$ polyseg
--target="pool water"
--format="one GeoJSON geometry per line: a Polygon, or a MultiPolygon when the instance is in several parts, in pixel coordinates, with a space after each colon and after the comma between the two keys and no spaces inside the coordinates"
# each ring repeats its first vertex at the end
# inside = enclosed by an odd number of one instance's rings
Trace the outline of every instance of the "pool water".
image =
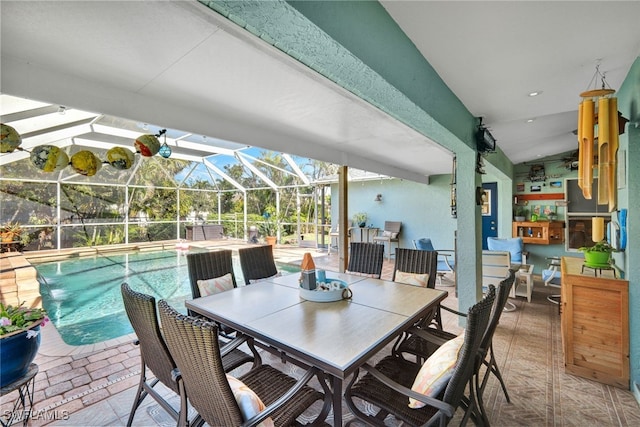
{"type": "MultiPolygon", "coordinates": [[[[185,251],[166,251],[152,252],[136,252],[127,254],[105,255],[46,263],[34,265],[38,272],[43,305],[65,343],[73,346],[92,344],[123,336],[133,332],[123,305],[120,286],[125,281],[136,291],[152,295],[158,300],[163,299],[181,312],[186,313],[184,301],[191,298],[191,293],[185,251]]],[[[244,282],[237,256],[234,260],[234,270],[239,286],[244,282]]],[[[299,271],[295,266],[278,264],[278,269],[283,273],[299,271]]]]}

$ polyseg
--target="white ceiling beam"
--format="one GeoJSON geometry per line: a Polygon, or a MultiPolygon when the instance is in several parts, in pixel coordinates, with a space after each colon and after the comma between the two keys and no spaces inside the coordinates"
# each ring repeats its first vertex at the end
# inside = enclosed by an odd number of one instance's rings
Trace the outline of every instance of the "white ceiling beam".
{"type": "Polygon", "coordinates": [[[277,190],[278,186],[261,171],[258,169],[241,154],[242,153],[236,152],[236,158],[262,180],[270,187],[275,190],[277,190]]]}
{"type": "Polygon", "coordinates": [[[240,184],[235,180],[228,175],[219,168],[204,158],[203,162],[206,166],[218,175],[222,177],[236,188],[244,193],[247,191],[245,187],[240,184]]]}

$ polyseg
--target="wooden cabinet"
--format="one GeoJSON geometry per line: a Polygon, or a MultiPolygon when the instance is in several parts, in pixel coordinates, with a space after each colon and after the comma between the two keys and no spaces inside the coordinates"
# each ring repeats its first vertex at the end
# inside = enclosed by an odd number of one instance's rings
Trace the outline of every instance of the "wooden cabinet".
{"type": "Polygon", "coordinates": [[[534,222],[526,221],[521,222],[513,222],[512,229],[512,233],[513,237],[522,237],[524,243],[549,245],[550,244],[560,244],[564,242],[564,221],[538,221],[534,222]]]}
{"type": "Polygon", "coordinates": [[[583,271],[583,258],[563,257],[561,263],[561,327],[565,369],[567,373],[590,379],[613,386],[629,389],[629,346],[628,281],[614,278],[612,270],[595,271],[590,269],[583,271]]]}

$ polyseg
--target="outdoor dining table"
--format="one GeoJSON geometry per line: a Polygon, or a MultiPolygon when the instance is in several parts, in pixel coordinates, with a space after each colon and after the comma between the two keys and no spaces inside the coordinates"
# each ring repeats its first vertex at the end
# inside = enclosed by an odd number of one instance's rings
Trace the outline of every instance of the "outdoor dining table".
{"type": "Polygon", "coordinates": [[[432,312],[434,307],[447,297],[447,291],[431,289],[341,273],[326,272],[327,278],[344,280],[352,291],[352,298],[331,302],[314,302],[301,299],[297,273],[207,296],[186,301],[186,307],[194,312],[231,327],[263,343],[273,347],[304,364],[318,368],[328,375],[332,395],[334,426],[342,426],[342,382],[364,363],[396,338],[405,330],[432,312]]]}

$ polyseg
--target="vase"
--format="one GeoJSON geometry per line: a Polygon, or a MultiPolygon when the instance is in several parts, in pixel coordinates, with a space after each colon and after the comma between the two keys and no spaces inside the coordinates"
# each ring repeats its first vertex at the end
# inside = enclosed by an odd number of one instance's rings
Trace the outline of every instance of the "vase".
{"type": "Polygon", "coordinates": [[[35,358],[41,341],[40,330],[40,321],[36,325],[27,330],[14,333],[0,338],[0,388],[12,383],[26,374],[30,365],[35,358]]]}
{"type": "Polygon", "coordinates": [[[363,228],[367,225],[366,224],[365,222],[361,222],[360,224],[359,222],[359,227],[362,228],[363,228]]]}
{"type": "Polygon", "coordinates": [[[265,239],[268,245],[275,246],[276,240],[277,238],[274,236],[266,236],[265,239]]]}

